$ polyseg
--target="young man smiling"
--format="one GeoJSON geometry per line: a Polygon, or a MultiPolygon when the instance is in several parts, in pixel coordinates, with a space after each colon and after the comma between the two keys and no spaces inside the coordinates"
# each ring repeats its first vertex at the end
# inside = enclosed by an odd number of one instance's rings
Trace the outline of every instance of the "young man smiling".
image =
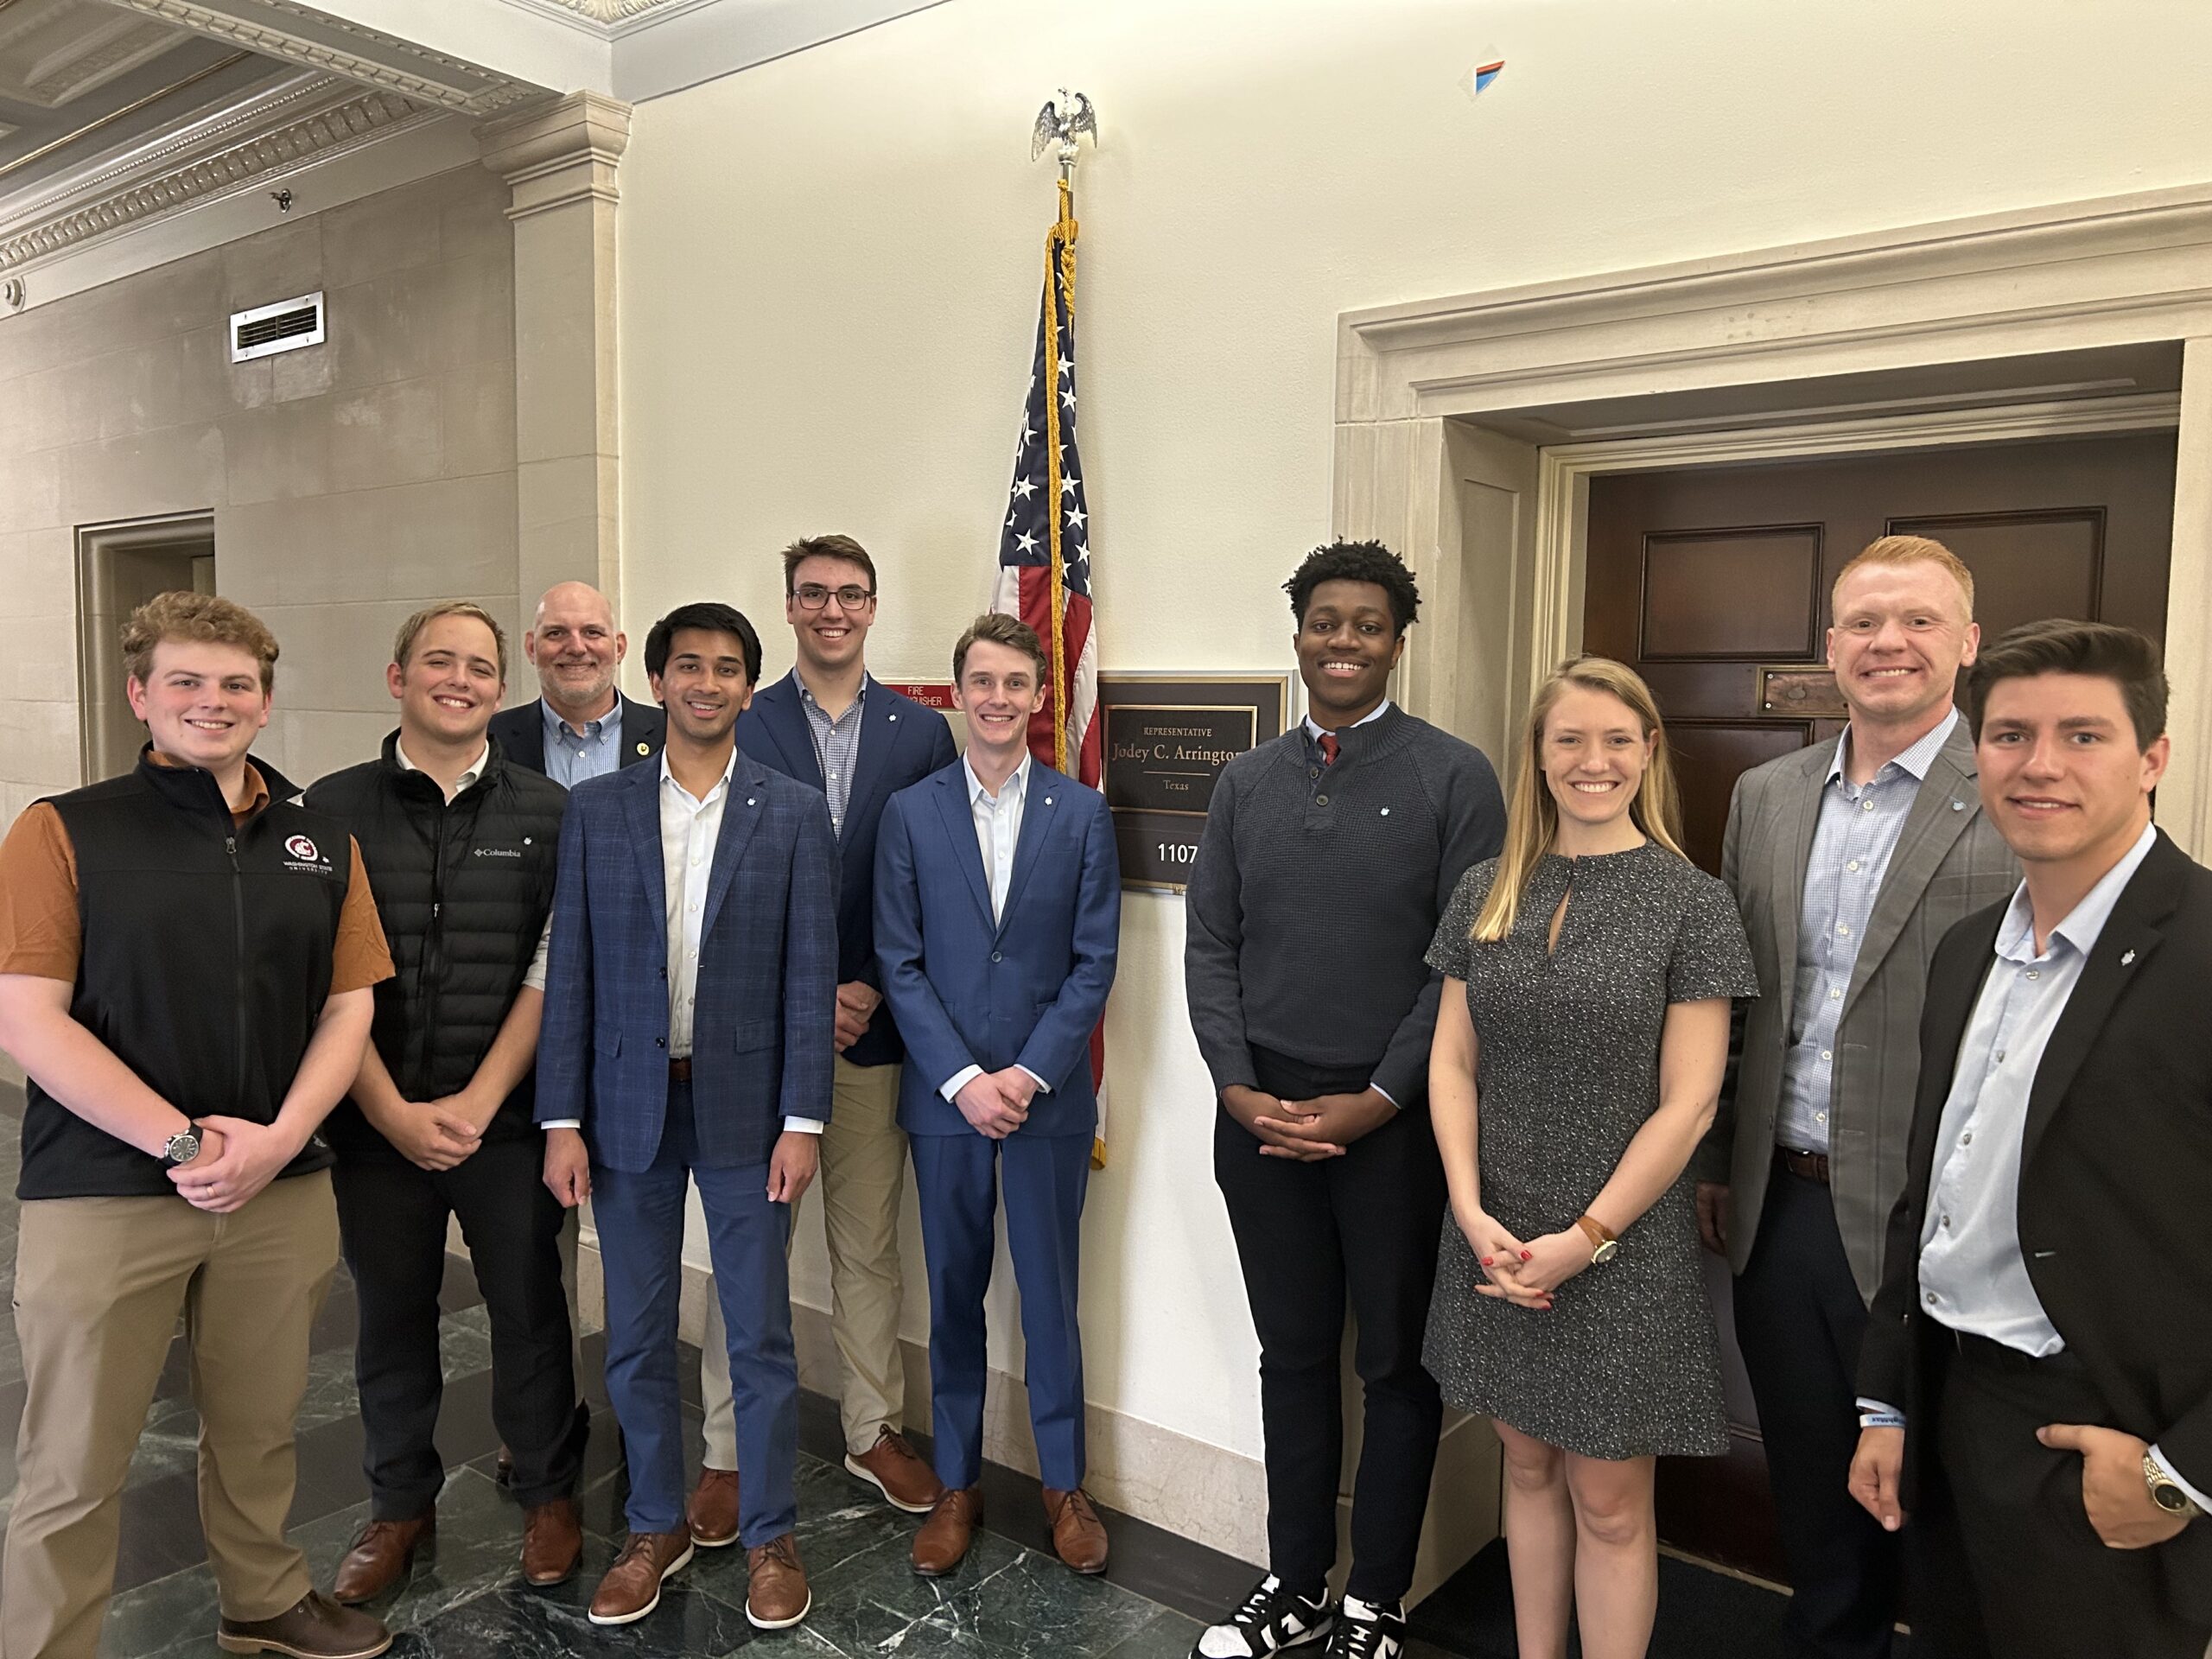
{"type": "MultiPolygon", "coordinates": [[[[825,793],[837,842],[839,947],[835,1112],[822,1137],[820,1189],[832,1285],[831,1332],[841,1361],[839,1400],[849,1471],[874,1484],[896,1508],[924,1514],[942,1493],[937,1478],[905,1439],[905,1392],[898,1324],[904,1292],[897,1229],[907,1164],[907,1139],[895,1120],[902,1046],[882,993],[873,931],[873,877],[878,826],[889,795],[953,763],[957,751],[945,717],[873,679],[865,668],[865,642],[879,611],[875,563],[858,541],[839,534],[794,541],[781,555],[796,658],[791,674],[761,688],[738,722],[737,741],[743,753],[825,793]]],[[[735,1540],[740,1490],[728,1368],[720,1358],[725,1332],[712,1300],[701,1348],[705,1459],[688,1511],[696,1543],[712,1547],[735,1540]]]]}
{"type": "Polygon", "coordinates": [[[1984,806],[2023,867],[2018,891],[1949,931],[1932,963],[1904,1188],[1891,1217],[1885,1269],[1859,1371],[1866,1425],[1849,1476],[1852,1493],[1887,1530],[1915,1520],[1915,1652],[2024,1659],[2113,1654],[2136,1659],[2200,1659],[2212,1628],[2212,1274],[2201,1238],[2212,1204],[2212,1055],[2202,1036],[2204,986],[2212,977],[2212,876],[2152,824],[2151,798],[2169,762],[2165,679],[2149,639],[2112,625],[2050,620],[2020,626],[1986,650],[1966,682],[1984,806]]]}
{"type": "Polygon", "coordinates": [[[293,1423],[307,1384],[311,1327],[339,1256],[328,1150],[315,1132],[358,1071],[372,1016],[372,987],[392,971],[358,852],[340,824],[290,802],[296,790],[248,751],[268,721],[277,643],[257,617],[219,597],[168,593],[139,607],[124,631],[128,696],[151,738],[132,773],[39,803],[20,817],[0,851],[0,1042],[28,1073],[15,1304],[26,1382],[14,1497],[1,1563],[0,1652],[48,1659],[93,1659],[117,1567],[120,1494],[181,1314],[200,1424],[200,1516],[221,1611],[217,1642],[230,1653],[276,1652],[303,1659],[367,1659],[391,1645],[383,1624],[315,1593],[302,1554],[283,1536],[296,1471],[293,1423]]]}
{"type": "Polygon", "coordinates": [[[557,1243],[566,1211],[543,1184],[543,1137],[532,1122],[531,1080],[543,1004],[543,956],[565,791],[537,772],[510,764],[486,730],[505,688],[506,639],[494,618],[473,602],[447,600],[417,611],[401,626],[385,679],[400,715],[379,759],[329,776],[308,791],[306,804],[345,823],[360,843],[397,974],[379,988],[372,1039],[346,1101],[329,1121],[341,1232],[359,1306],[355,1363],[364,1424],[372,1519],[340,1565],[334,1595],[349,1605],[372,1600],[404,1578],[419,1541],[432,1533],[445,1470],[434,1442],[443,1381],[437,1332],[448,1216],[458,1218],[492,1326],[493,1420],[515,1462],[514,1490],[525,1509],[522,1575],[540,1588],[565,1580],[579,1563],[582,1539],[575,1497],[585,1423],[576,1410],[570,1332],[557,1243]]]}
{"type": "Polygon", "coordinates": [[[816,1173],[819,1135],[830,1113],[837,955],[833,833],[824,797],[740,753],[734,732],[761,669],[760,642],[749,620],[726,604],[683,605],[654,626],[645,647],[646,671],[669,718],[661,762],[588,780],[572,791],[563,834],[535,1109],[547,1134],[546,1181],[565,1205],[593,1198],[607,1280],[608,1390],[624,1434],[630,1476],[627,1541],[591,1600],[594,1624],[626,1624],[652,1611],[665,1579],[690,1560],[677,1375],[677,1307],[687,1184],[698,1188],[726,1328],[744,1480],[737,1535],[747,1551],[747,1617],[764,1630],[798,1624],[812,1602],[794,1540],[798,1383],[785,1257],[791,1211],[816,1173]]]}
{"type": "Polygon", "coordinates": [[[1754,1395],[1791,1588],[1784,1634],[1815,1659],[1886,1659],[1899,1613],[1899,1545],[1852,1502],[1845,1485],[1856,1438],[1853,1381],[1882,1265],[1886,1220],[1904,1181],[1929,957],[1950,925],[2012,892],[2018,869],[1976,793],[1974,745],[1952,701],[1959,671],[1976,658],[1973,575],[1945,546],[1926,537],[1892,536],[1875,540],[1845,565],[1834,583],[1827,656],[1851,719],[1839,740],[1781,757],[1743,774],[1732,795],[1721,865],[1745,923],[1762,989],[1745,1014],[1741,1065],[1694,1163],[1704,1242],[1736,1269],[1733,1320],[1754,1395]]]}
{"type": "Polygon", "coordinates": [[[1035,632],[1011,615],[979,616],[954,646],[955,700],[969,721],[966,757],[889,798],[876,849],[874,929],[886,995],[909,1052],[899,1090],[899,1120],[912,1141],[930,1294],[935,1470],[944,1488],[912,1545],[914,1571],[936,1577],[957,1567],[983,1518],[980,1479],[987,1361],[984,1301],[994,1260],[999,1187],[1003,1185],[1008,1246],[1020,1291],[1029,1406],[1052,1543],[1063,1563],[1084,1574],[1105,1569],[1108,1535],[1082,1484],[1087,1467],[1077,1294],[1081,1216],[1097,1116],[1089,1048],[1116,973],[1120,912],[1120,866],[1104,797],[1030,757],[1028,723],[1045,699],[1046,656],[1035,632]]]}
{"type": "Polygon", "coordinates": [[[1441,983],[1423,958],[1462,873],[1502,847],[1505,810],[1493,769],[1479,751],[1391,705],[1387,688],[1420,602],[1411,572],[1380,543],[1341,542],[1315,550],[1286,584],[1297,626],[1293,642],[1309,709],[1298,728],[1230,763],[1216,786],[1187,894],[1186,987],[1193,1030],[1217,1090],[1213,1154],[1262,1349],[1261,1389],[1268,1495],[1269,1572],[1243,1604],[1199,1638],[1203,1659],[1243,1659],[1329,1637],[1332,1652],[1376,1659],[1397,1652],[1440,1425],[1442,1403],[1421,1357],[1446,1204],[1446,1182],[1426,1114],[1427,1065],[1441,983]],[[1352,1567],[1340,1609],[1329,1600],[1343,1440],[1338,1370],[1347,1297],[1357,1321],[1366,1423],[1351,1514],[1352,1567]]]}

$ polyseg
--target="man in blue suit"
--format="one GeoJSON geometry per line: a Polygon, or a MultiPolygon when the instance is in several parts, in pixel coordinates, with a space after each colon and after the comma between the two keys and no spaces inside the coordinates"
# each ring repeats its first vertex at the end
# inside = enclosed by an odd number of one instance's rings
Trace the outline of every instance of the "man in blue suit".
{"type": "MultiPolygon", "coordinates": [[[[820,1141],[820,1186],[832,1287],[831,1332],[841,1359],[839,1397],[848,1471],[875,1485],[894,1507],[926,1514],[944,1489],[906,1439],[904,1371],[898,1326],[904,1293],[897,1231],[907,1164],[906,1138],[895,1119],[902,1045],[881,994],[873,932],[873,872],[878,827],[887,797],[955,761],[955,744],[944,717],[868,676],[864,644],[877,612],[876,571],[869,554],[852,537],[832,535],[799,539],[783,551],[787,614],[797,647],[792,674],[760,689],[737,726],[739,748],[747,756],[826,794],[839,855],[837,1028],[834,1115],[820,1141]]],[[[723,1328],[711,1300],[702,1346],[704,1464],[687,1511],[696,1544],[711,1547],[736,1540],[740,1489],[729,1370],[721,1359],[723,1328]]]]}
{"type": "Polygon", "coordinates": [[[687,1179],[700,1190],[737,1400],[737,1437],[747,1475],[740,1535],[748,1552],[747,1618],[765,1630],[802,1619],[811,1601],[793,1538],[798,1383],[785,1257],[791,1210],[816,1173],[819,1133],[830,1114],[836,960],[834,840],[823,797],[738,753],[734,730],[760,671],[760,643],[750,622],[727,605],[681,606],[653,626],[645,655],[652,690],[667,712],[666,743],[658,765],[623,769],[576,785],[563,823],[539,1056],[536,1119],[547,1131],[546,1180],[565,1205],[594,1197],[606,1280],[608,1387],[628,1453],[630,1536],[588,1608],[594,1624],[629,1624],[653,1610],[664,1579],[690,1561],[677,1373],[678,1294],[687,1179]]]}
{"type": "Polygon", "coordinates": [[[1043,703],[1046,658],[1035,632],[1014,618],[995,613],[977,619],[954,648],[955,698],[969,720],[966,759],[891,797],[880,827],[875,873],[875,934],[884,991],[908,1052],[898,1104],[916,1170],[931,1302],[935,1470],[946,1488],[912,1545],[914,1570],[935,1577],[957,1567],[983,1516],[979,1482],[986,1363],[984,1299],[993,1265],[997,1186],[1003,1179],[1009,1245],[1020,1294],[1031,1414],[1055,1551],[1077,1573],[1103,1571],[1107,1535],[1081,1483],[1085,1471],[1084,1398],[1077,1307],[1079,1225],[1097,1112],[1089,1049],[1116,971],[1120,907],[1117,853],[1103,796],[1029,757],[1028,721],[1043,703]]]}

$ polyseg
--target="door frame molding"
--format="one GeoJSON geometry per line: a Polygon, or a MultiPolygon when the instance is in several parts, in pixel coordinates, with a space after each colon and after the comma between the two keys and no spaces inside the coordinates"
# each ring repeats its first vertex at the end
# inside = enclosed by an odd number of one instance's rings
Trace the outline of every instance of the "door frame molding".
{"type": "Polygon", "coordinates": [[[2175,760],[2159,791],[2158,820],[2191,852],[2212,851],[2212,181],[2199,185],[2037,207],[1636,270],[1349,312],[1339,316],[1332,517],[1336,535],[1377,537],[1405,554],[1432,601],[1401,666],[1400,695],[1414,710],[1492,746],[1518,732],[1536,683],[1580,637],[1582,532],[1588,478],[1598,472],[2165,428],[2177,430],[2177,480],[2166,645],[2175,760]],[[1464,613],[1473,582],[1460,498],[1471,435],[1503,442],[1484,417],[1594,397],[1664,399],[1684,391],[2159,341],[2183,343],[2183,383],[2178,395],[1960,410],[1809,424],[1758,419],[1729,430],[1558,446],[1537,451],[1528,499],[1497,553],[1515,613],[1500,631],[1464,613]],[[1470,671],[1465,646],[1478,634],[1511,658],[1503,677],[1470,671]]]}

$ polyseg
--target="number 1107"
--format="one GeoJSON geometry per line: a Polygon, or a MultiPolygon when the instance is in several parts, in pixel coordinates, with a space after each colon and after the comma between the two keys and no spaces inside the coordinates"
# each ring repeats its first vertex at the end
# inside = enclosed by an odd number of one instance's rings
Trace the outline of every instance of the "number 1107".
{"type": "Polygon", "coordinates": [[[1196,843],[1173,842],[1163,841],[1157,843],[1158,855],[1163,863],[1185,865],[1194,863],[1198,849],[1196,843]]]}

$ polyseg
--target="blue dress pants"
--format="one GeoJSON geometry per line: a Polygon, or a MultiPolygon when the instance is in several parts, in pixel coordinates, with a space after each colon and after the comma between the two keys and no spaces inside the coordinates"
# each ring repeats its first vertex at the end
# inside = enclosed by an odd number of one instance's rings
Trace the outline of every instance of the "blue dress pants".
{"type": "Polygon", "coordinates": [[[1019,1290],[1030,1411],[1043,1486],[1061,1491],[1081,1486],[1086,1466],[1083,1372],[1077,1308],[1080,1217],[1087,1187],[1092,1141],[1089,1134],[1045,1137],[1018,1133],[998,1141],[971,1131],[951,1135],[913,1134],[909,1145],[916,1175],[931,1309],[930,1348],[935,1471],[949,1489],[973,1487],[980,1478],[987,1357],[984,1302],[994,1262],[998,1192],[1002,1170],[1009,1249],[1019,1290]]]}
{"type": "Polygon", "coordinates": [[[678,1304],[687,1179],[699,1189],[709,1233],[715,1284],[727,1330],[740,1465],[742,1470],[739,1541],[750,1549],[794,1529],[798,1377],[791,1332],[786,1257],[790,1205],[767,1199],[767,1166],[697,1166],[690,1084],[671,1080],[664,1136],[650,1170],[627,1173],[593,1164],[593,1199],[606,1283],[608,1392],[623,1433],[630,1482],[626,1518],[632,1532],[673,1532],[684,1524],[684,1470],[678,1385],[678,1304]]]}

